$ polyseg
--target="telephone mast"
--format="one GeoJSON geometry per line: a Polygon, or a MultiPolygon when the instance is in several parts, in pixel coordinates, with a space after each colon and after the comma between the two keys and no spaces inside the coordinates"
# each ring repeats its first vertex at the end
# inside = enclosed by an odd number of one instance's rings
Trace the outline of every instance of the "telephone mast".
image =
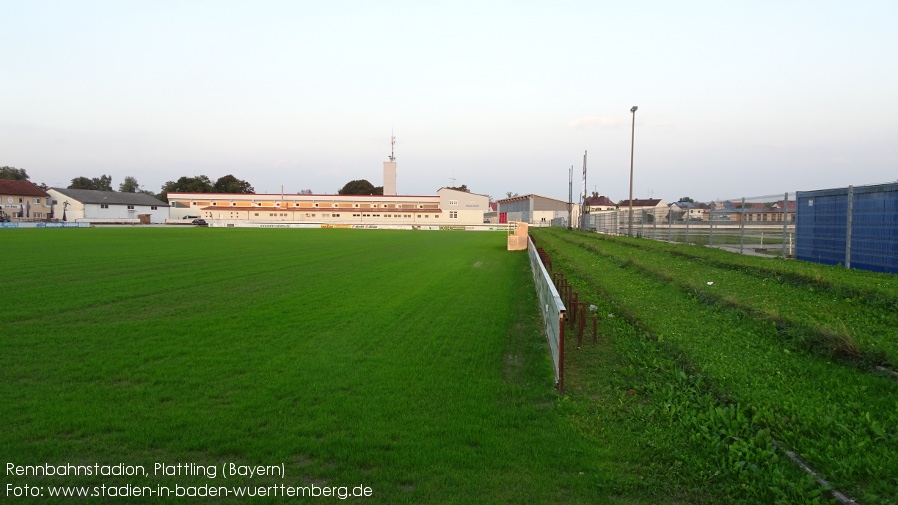
{"type": "Polygon", "coordinates": [[[389,157],[389,161],[394,162],[395,160],[394,150],[395,148],[395,135],[394,137],[393,132],[391,129],[391,153],[389,157]]]}

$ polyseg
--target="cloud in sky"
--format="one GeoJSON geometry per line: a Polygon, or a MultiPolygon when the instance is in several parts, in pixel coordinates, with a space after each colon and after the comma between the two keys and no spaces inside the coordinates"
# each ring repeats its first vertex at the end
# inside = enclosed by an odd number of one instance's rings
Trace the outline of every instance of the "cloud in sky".
{"type": "Polygon", "coordinates": [[[615,128],[621,126],[625,123],[621,118],[616,118],[596,116],[589,116],[566,122],[568,127],[576,129],[598,129],[615,128]]]}

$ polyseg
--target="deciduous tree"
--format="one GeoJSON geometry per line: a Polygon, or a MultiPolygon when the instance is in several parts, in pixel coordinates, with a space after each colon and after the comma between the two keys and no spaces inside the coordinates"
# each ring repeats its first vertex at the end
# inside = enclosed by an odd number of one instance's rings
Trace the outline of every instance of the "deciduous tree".
{"type": "Polygon", "coordinates": [[[368,181],[363,179],[361,180],[354,180],[347,183],[343,188],[338,191],[338,194],[343,195],[383,195],[383,187],[375,187],[368,181]]]}
{"type": "Polygon", "coordinates": [[[176,181],[168,181],[162,187],[162,192],[156,197],[168,202],[167,195],[171,192],[210,193],[214,191],[212,182],[207,176],[203,175],[191,177],[182,176],[176,181]]]}
{"type": "Polygon", "coordinates": [[[30,178],[27,174],[25,169],[22,169],[9,166],[0,167],[0,179],[7,180],[29,180],[30,178]]]}
{"type": "Polygon", "coordinates": [[[229,174],[218,179],[215,183],[213,187],[214,192],[223,193],[248,194],[252,194],[256,193],[252,185],[247,181],[238,179],[234,176],[229,174]]]}
{"type": "Polygon", "coordinates": [[[68,187],[68,189],[83,189],[105,191],[113,191],[112,185],[112,178],[108,175],[101,175],[100,177],[90,178],[84,177],[82,176],[72,179],[71,183],[68,187]]]}
{"type": "Polygon", "coordinates": [[[140,187],[138,182],[136,178],[131,176],[126,176],[121,184],[120,183],[119,190],[121,192],[136,193],[140,191],[140,187]]]}

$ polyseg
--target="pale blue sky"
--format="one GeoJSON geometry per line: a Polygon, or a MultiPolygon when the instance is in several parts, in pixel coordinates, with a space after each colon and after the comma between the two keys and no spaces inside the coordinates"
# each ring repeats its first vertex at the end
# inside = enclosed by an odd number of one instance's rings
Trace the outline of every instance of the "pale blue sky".
{"type": "Polygon", "coordinates": [[[0,1],[0,164],[25,168],[34,182],[65,186],[75,177],[111,174],[116,187],[129,174],[154,192],[167,180],[203,174],[214,180],[228,173],[249,181],[260,192],[335,192],[348,180],[365,178],[380,186],[392,128],[397,138],[398,190],[401,194],[431,194],[454,181],[480,193],[502,198],[507,191],[568,199],[568,171],[573,164],[578,194],[583,152],[588,151],[589,187],[616,200],[628,198],[631,106],[637,105],[634,197],[710,200],[895,181],[898,177],[898,11],[897,1],[543,1],[139,1],[0,1]]]}

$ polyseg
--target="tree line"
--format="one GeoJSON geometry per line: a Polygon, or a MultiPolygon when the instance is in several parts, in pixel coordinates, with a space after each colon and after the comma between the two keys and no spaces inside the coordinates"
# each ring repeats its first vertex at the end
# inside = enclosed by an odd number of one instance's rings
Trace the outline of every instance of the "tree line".
{"type": "MultiPolygon", "coordinates": [[[[147,194],[167,202],[169,192],[202,193],[255,194],[255,189],[249,182],[229,174],[218,178],[214,183],[207,175],[199,175],[191,177],[183,176],[174,181],[167,181],[161,188],[161,192],[157,193],[141,187],[136,177],[126,176],[118,186],[118,192],[138,193],[147,194]]],[[[92,178],[81,176],[72,179],[67,189],[82,189],[104,191],[115,191],[111,175],[103,175],[92,178]]],[[[383,186],[375,186],[366,179],[349,181],[336,193],[340,195],[383,195],[383,186]]],[[[2,166],[0,170],[0,179],[21,180],[31,180],[25,169],[7,166],[2,166]]],[[[466,184],[448,188],[466,192],[470,192],[466,184]]],[[[300,189],[297,194],[313,194],[312,189],[300,189]]],[[[42,183],[37,185],[45,191],[50,189],[46,184],[42,183]]],[[[513,196],[509,191],[508,196],[513,196]]]]}
{"type": "MultiPolygon", "coordinates": [[[[213,183],[207,175],[200,175],[192,177],[181,177],[175,181],[167,181],[161,188],[159,193],[141,187],[136,177],[128,176],[118,185],[118,192],[139,193],[151,195],[166,202],[168,193],[178,192],[223,193],[254,194],[255,190],[249,182],[240,179],[230,174],[219,178],[213,183]]],[[[66,189],[80,189],[104,191],[115,191],[111,175],[104,174],[98,177],[87,177],[81,176],[73,178],[66,189]]],[[[0,171],[0,179],[11,180],[31,180],[25,169],[8,166],[1,166],[0,171]]],[[[51,188],[45,184],[41,182],[38,186],[45,191],[51,188]]]]}

